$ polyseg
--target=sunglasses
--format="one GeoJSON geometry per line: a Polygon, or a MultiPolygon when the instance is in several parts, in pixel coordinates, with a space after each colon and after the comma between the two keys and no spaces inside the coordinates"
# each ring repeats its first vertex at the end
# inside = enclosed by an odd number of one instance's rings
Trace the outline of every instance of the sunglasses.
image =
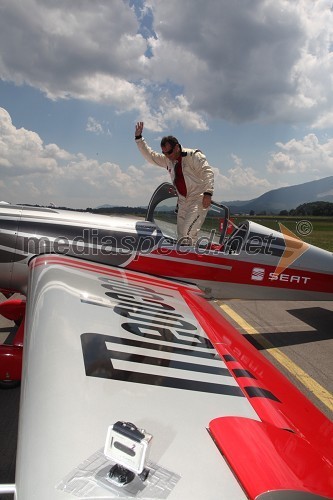
{"type": "Polygon", "coordinates": [[[172,154],[174,150],[176,145],[175,145],[168,151],[164,151],[163,154],[167,156],[171,155],[172,154]]]}

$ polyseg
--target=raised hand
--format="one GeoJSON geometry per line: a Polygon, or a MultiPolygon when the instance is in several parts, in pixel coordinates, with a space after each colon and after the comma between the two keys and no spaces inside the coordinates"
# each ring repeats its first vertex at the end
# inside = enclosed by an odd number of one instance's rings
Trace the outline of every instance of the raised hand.
{"type": "Polygon", "coordinates": [[[142,135],[143,130],[144,126],[144,122],[137,122],[135,129],[135,137],[138,137],[142,135]]]}

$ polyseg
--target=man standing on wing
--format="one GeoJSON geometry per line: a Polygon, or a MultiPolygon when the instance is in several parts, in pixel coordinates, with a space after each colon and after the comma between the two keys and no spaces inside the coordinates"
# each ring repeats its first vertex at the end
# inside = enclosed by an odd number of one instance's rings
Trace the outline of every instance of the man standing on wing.
{"type": "Polygon", "coordinates": [[[178,204],[177,227],[178,240],[183,244],[195,244],[198,238],[198,234],[207,214],[213,192],[214,184],[214,174],[206,159],[205,155],[201,151],[191,149],[183,148],[175,137],[171,136],[162,137],[161,146],[162,154],[152,150],[145,141],[142,136],[144,126],[144,122],[137,122],[135,130],[135,140],[139,150],[145,159],[151,163],[166,168],[177,191],[178,197],[178,204]]]}

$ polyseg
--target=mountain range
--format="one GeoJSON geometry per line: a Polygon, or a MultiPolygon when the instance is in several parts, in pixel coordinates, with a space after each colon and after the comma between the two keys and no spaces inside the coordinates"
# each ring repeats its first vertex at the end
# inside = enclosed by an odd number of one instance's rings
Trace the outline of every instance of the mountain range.
{"type": "MultiPolygon", "coordinates": [[[[278,213],[283,210],[289,210],[297,208],[301,204],[319,201],[324,201],[333,203],[333,176],[329,176],[318,180],[307,182],[302,184],[279,188],[269,191],[255,199],[243,201],[222,201],[221,203],[228,206],[232,214],[239,213],[249,213],[252,211],[256,214],[264,212],[268,214],[278,213]]],[[[109,208],[116,207],[113,205],[105,204],[95,208],[98,209],[109,208]]],[[[170,210],[170,206],[165,206],[165,210],[170,210]]],[[[160,209],[164,208],[160,205],[160,209]]]]}
{"type": "Polygon", "coordinates": [[[249,213],[252,211],[257,214],[261,212],[272,213],[278,213],[283,210],[289,210],[297,208],[301,204],[319,201],[324,201],[333,203],[333,176],[297,185],[279,188],[269,191],[255,199],[244,201],[235,201],[221,202],[230,208],[231,213],[249,213]]]}

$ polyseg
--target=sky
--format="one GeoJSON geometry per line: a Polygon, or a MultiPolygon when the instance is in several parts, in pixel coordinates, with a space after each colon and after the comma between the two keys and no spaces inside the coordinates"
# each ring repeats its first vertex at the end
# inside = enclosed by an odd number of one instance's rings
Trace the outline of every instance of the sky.
{"type": "Polygon", "coordinates": [[[146,163],[137,149],[134,139],[135,122],[144,121],[144,137],[153,149],[160,151],[160,140],[165,135],[175,135],[183,146],[203,151],[215,174],[214,201],[251,200],[272,189],[333,176],[333,0],[145,0],[0,0],[0,201],[85,208],[106,204],[128,206],[146,205],[157,185],[170,179],[164,169],[146,163]]]}

